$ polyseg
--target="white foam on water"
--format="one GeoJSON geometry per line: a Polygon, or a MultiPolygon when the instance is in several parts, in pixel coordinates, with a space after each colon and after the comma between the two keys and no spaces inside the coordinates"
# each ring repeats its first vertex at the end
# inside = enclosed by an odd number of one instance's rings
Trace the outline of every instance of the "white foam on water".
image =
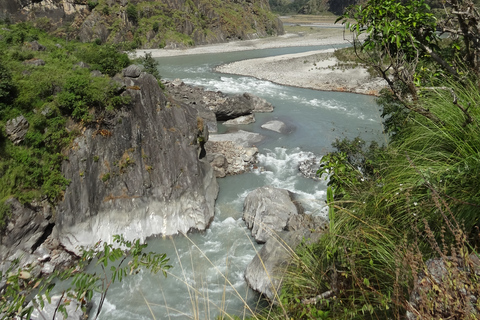
{"type": "Polygon", "coordinates": [[[255,173],[264,176],[266,181],[266,185],[271,185],[278,188],[286,189],[296,194],[298,200],[302,202],[307,213],[317,215],[325,205],[324,200],[326,196],[326,181],[320,181],[312,182],[307,188],[303,187],[303,183],[307,178],[303,177],[298,168],[301,162],[316,156],[313,153],[300,150],[299,148],[289,149],[278,147],[273,150],[266,149],[263,153],[258,155],[259,167],[265,170],[256,170],[255,173]]]}
{"type": "Polygon", "coordinates": [[[217,79],[205,78],[190,78],[182,80],[186,83],[191,85],[200,86],[212,91],[221,91],[228,94],[243,94],[245,91],[256,95],[260,94],[270,96],[276,95],[282,88],[282,87],[271,82],[248,77],[234,77],[222,76],[217,79]]]}

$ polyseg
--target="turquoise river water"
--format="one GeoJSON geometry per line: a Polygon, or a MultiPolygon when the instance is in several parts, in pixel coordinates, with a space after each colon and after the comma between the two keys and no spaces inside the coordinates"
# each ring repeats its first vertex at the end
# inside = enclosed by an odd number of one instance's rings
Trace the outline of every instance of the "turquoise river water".
{"type": "MultiPolygon", "coordinates": [[[[214,319],[224,311],[241,316],[258,304],[258,295],[249,289],[244,280],[244,270],[260,247],[253,241],[242,219],[243,200],[248,193],[261,186],[270,185],[287,189],[300,195],[308,214],[323,215],[325,203],[326,182],[304,178],[298,170],[299,162],[314,156],[321,156],[332,149],[331,144],[337,138],[353,138],[359,136],[366,140],[382,140],[381,119],[373,97],[346,93],[325,92],[279,85],[270,82],[247,77],[221,74],[211,71],[214,67],[221,64],[239,60],[331,48],[315,46],[248,51],[228,53],[159,58],[160,73],[164,79],[180,78],[186,83],[230,94],[239,94],[246,92],[262,97],[274,105],[275,112],[256,114],[256,123],[227,130],[240,129],[260,133],[267,138],[259,145],[258,166],[263,169],[240,175],[218,179],[220,190],[216,205],[215,219],[207,231],[190,234],[187,238],[180,236],[169,238],[155,237],[148,239],[149,249],[167,254],[173,267],[166,279],[160,274],[140,273],[112,286],[109,291],[99,319],[214,319]],[[286,123],[290,129],[288,133],[282,134],[262,129],[261,124],[276,118],[286,123]]],[[[226,128],[219,123],[219,132],[226,132],[226,128]]]]}

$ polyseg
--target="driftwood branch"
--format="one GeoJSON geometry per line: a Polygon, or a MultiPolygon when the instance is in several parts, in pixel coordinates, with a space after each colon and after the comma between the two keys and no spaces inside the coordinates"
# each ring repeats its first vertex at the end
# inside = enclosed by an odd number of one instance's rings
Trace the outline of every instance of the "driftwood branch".
{"type": "Polygon", "coordinates": [[[334,296],[335,294],[335,293],[332,289],[314,297],[309,299],[304,299],[303,298],[302,303],[306,305],[315,304],[319,301],[322,300],[328,299],[334,296]]]}

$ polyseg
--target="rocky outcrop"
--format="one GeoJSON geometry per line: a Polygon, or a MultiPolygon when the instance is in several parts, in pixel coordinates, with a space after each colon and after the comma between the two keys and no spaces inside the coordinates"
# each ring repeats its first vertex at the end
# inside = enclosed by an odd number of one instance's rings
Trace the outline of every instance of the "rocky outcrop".
{"type": "Polygon", "coordinates": [[[257,162],[256,156],[259,150],[255,147],[246,147],[236,144],[232,141],[208,141],[205,146],[207,153],[207,159],[214,169],[216,177],[224,177],[228,175],[234,175],[243,173],[249,171],[252,166],[257,162]]]}
{"type": "Polygon", "coordinates": [[[136,47],[149,48],[167,47],[172,48],[211,43],[225,42],[230,40],[249,39],[285,33],[280,20],[270,12],[269,2],[265,0],[242,0],[208,1],[167,0],[146,2],[138,0],[125,1],[121,0],[102,1],[70,0],[1,0],[0,5],[0,18],[15,22],[29,20],[41,28],[69,38],[77,38],[85,42],[97,41],[113,43],[133,43],[136,47]],[[68,29],[62,27],[68,24],[68,29]]]}
{"type": "Polygon", "coordinates": [[[7,121],[5,128],[6,133],[8,137],[12,142],[15,146],[19,144],[24,140],[25,136],[28,132],[29,124],[25,117],[22,115],[19,116],[13,119],[7,121]]]}
{"type": "Polygon", "coordinates": [[[165,83],[167,90],[172,97],[177,100],[188,104],[198,109],[203,109],[211,111],[215,114],[217,120],[228,120],[250,115],[255,112],[273,112],[273,106],[264,99],[247,93],[240,95],[228,96],[219,91],[215,92],[206,90],[202,88],[187,85],[178,79],[174,81],[165,83]]]}
{"type": "Polygon", "coordinates": [[[304,241],[308,243],[317,242],[326,226],[326,222],[324,218],[311,216],[303,213],[303,208],[292,199],[293,194],[287,190],[275,188],[270,186],[266,186],[257,189],[247,195],[244,204],[244,213],[243,217],[248,227],[252,229],[252,236],[259,242],[266,242],[265,244],[247,267],[245,273],[245,278],[248,284],[252,289],[261,293],[273,302],[277,302],[283,278],[288,267],[294,260],[294,249],[304,241]]]}
{"type": "Polygon", "coordinates": [[[47,201],[39,202],[34,202],[30,204],[21,204],[17,199],[11,198],[4,203],[9,207],[9,215],[5,229],[0,231],[0,271],[4,271],[8,269],[10,265],[14,260],[18,259],[18,266],[22,268],[27,267],[32,267],[30,273],[34,276],[51,274],[56,269],[61,269],[69,266],[75,261],[75,257],[66,251],[54,237],[55,229],[55,220],[53,216],[53,210],[47,201]]]}
{"type": "MultiPolygon", "coordinates": [[[[62,167],[65,177],[72,181],[65,191],[64,200],[58,205],[56,220],[60,242],[74,252],[77,245],[91,245],[100,240],[110,241],[112,234],[123,234],[127,239],[140,238],[156,234],[170,235],[195,229],[205,230],[213,218],[218,187],[212,168],[205,158],[200,159],[203,143],[208,140],[208,129],[196,110],[184,104],[167,101],[156,80],[152,75],[141,73],[138,78],[126,77],[121,80],[126,91],[122,94],[131,96],[131,103],[121,110],[107,114],[99,128],[84,128],[82,136],[77,138],[62,167]]],[[[125,69],[123,74],[130,74],[125,69]]]]}
{"type": "Polygon", "coordinates": [[[288,221],[295,215],[302,213],[302,209],[293,202],[293,194],[287,190],[283,189],[275,188],[271,186],[266,186],[257,189],[248,194],[244,202],[243,217],[248,228],[251,229],[252,235],[258,243],[265,243],[269,237],[276,233],[286,229],[288,221]]]}
{"type": "Polygon", "coordinates": [[[23,205],[14,198],[10,198],[5,203],[11,213],[5,229],[2,233],[0,245],[0,261],[4,261],[8,257],[15,255],[17,258],[30,256],[51,233],[53,226],[52,211],[50,207],[47,203],[40,204],[36,207],[23,205]]]}

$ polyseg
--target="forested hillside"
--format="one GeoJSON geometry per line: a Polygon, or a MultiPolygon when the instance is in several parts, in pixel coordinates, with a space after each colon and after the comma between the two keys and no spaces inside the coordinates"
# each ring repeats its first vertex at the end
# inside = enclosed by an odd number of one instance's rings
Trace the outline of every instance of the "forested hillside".
{"type": "Polygon", "coordinates": [[[265,0],[246,1],[192,0],[123,1],[93,0],[39,1],[2,0],[0,4],[0,17],[7,23],[23,21],[30,21],[37,27],[67,40],[76,39],[85,42],[110,43],[121,44],[126,48],[156,48],[186,46],[261,37],[283,33],[282,23],[270,11],[269,3],[265,0]]]}

